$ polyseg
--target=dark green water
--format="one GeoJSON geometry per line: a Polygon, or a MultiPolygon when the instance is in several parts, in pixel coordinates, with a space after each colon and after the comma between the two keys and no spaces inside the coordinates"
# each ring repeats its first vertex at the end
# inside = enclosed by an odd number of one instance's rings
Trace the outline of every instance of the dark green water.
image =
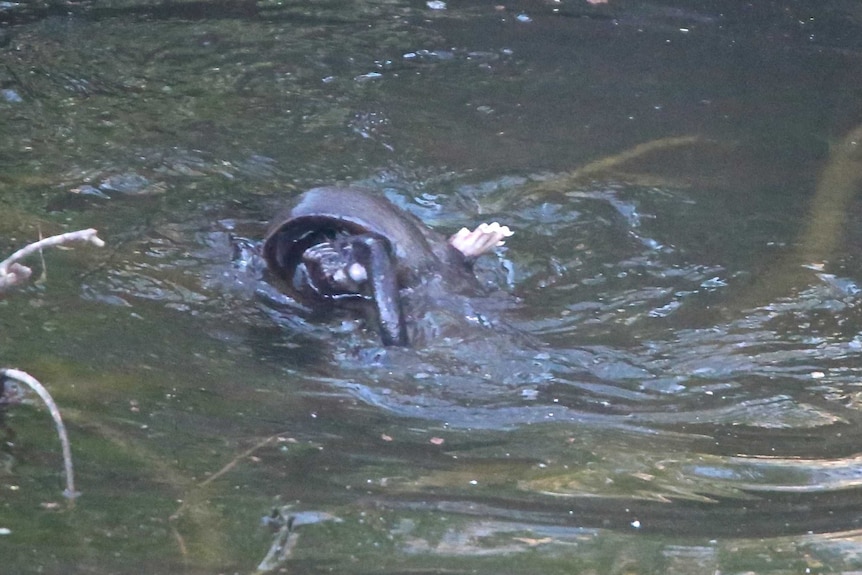
{"type": "Polygon", "coordinates": [[[95,226],[108,246],[46,251],[47,281],[8,293],[0,301],[0,365],[25,369],[51,389],[68,423],[81,496],[71,510],[62,496],[60,449],[46,412],[33,403],[6,409],[0,456],[0,573],[254,573],[277,536],[261,519],[284,506],[295,516],[289,554],[273,573],[824,573],[862,570],[862,360],[860,184],[862,180],[862,11],[854,4],[613,2],[603,7],[567,0],[557,3],[456,3],[437,11],[418,1],[152,5],[122,2],[55,8],[0,6],[0,126],[0,254],[48,234],[95,226]],[[275,208],[305,188],[351,182],[377,191],[445,233],[496,218],[516,231],[506,248],[480,264],[481,280],[500,291],[487,303],[494,327],[477,325],[456,336],[445,330],[447,310],[432,319],[413,349],[387,349],[349,315],[317,322],[280,303],[250,259],[236,256],[237,238],[260,239],[275,208]]]}

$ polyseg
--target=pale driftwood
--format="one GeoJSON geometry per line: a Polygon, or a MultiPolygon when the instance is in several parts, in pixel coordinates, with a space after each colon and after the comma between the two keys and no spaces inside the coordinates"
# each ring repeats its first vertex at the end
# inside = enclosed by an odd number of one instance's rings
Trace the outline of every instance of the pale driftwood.
{"type": "Polygon", "coordinates": [[[32,274],[32,269],[17,262],[45,248],[76,242],[91,243],[99,247],[105,246],[104,242],[97,235],[97,230],[91,228],[48,237],[28,245],[18,250],[0,263],[0,292],[10,287],[26,282],[32,274]]]}
{"type": "Polygon", "coordinates": [[[70,445],[66,429],[59,411],[52,397],[45,387],[37,380],[26,372],[10,368],[0,369],[0,377],[13,380],[25,385],[37,393],[48,408],[56,426],[61,445],[66,479],[66,487],[64,494],[67,498],[73,501],[80,493],[76,491],[74,484],[74,476],[70,445]]]}
{"type": "MultiPolygon", "coordinates": [[[[82,242],[91,243],[99,247],[104,246],[104,242],[97,236],[97,230],[91,228],[48,237],[32,243],[18,250],[0,263],[0,292],[9,287],[26,282],[32,274],[32,270],[18,261],[46,248],[74,242],[82,242]]],[[[66,482],[65,496],[72,501],[79,495],[74,486],[74,476],[70,445],[64,423],[55,402],[48,391],[40,382],[24,371],[10,368],[0,369],[0,377],[18,382],[32,389],[42,400],[48,408],[56,426],[62,449],[66,482]]]]}

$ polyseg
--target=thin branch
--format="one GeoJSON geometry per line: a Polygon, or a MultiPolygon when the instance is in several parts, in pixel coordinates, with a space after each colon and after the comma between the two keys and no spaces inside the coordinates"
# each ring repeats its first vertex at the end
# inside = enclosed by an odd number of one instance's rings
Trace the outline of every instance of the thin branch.
{"type": "Polygon", "coordinates": [[[66,429],[59,411],[51,395],[41,383],[26,372],[10,368],[0,370],[0,377],[14,380],[27,386],[37,393],[48,408],[56,426],[62,449],[66,482],[66,489],[63,495],[72,501],[81,494],[75,490],[73,467],[70,445],[66,429]]]}
{"type": "Polygon", "coordinates": [[[0,291],[12,286],[24,283],[30,276],[32,272],[28,267],[18,263],[21,260],[36,252],[40,252],[43,248],[56,246],[69,243],[78,242],[91,243],[99,247],[105,246],[104,241],[97,236],[97,230],[91,228],[48,237],[28,245],[18,250],[0,263],[0,291]]]}

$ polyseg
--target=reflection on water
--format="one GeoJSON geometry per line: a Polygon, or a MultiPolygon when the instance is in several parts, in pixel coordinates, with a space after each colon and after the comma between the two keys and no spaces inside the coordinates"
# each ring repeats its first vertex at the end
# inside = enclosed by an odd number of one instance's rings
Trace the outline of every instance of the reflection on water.
{"type": "Polygon", "coordinates": [[[762,13],[759,27],[730,7],[720,12],[654,3],[634,9],[573,3],[450,8],[367,3],[306,9],[260,5],[253,19],[245,12],[205,16],[142,9],[39,19],[13,27],[2,56],[0,109],[11,129],[0,134],[4,253],[45,230],[95,226],[110,245],[103,253],[47,253],[48,282],[13,293],[2,302],[4,363],[29,370],[51,388],[69,423],[83,497],[73,513],[54,508],[60,492],[50,427],[27,406],[7,413],[0,481],[0,555],[13,558],[15,572],[150,572],[251,572],[278,540],[289,569],[383,572],[447,569],[456,572],[775,572],[859,570],[860,335],[855,133],[857,98],[847,92],[858,68],[854,15],[762,13]],[[444,307],[417,312],[415,348],[383,348],[357,317],[313,315],[267,285],[255,252],[270,215],[289,196],[310,185],[342,181],[365,184],[444,233],[491,219],[509,224],[517,235],[476,270],[490,298],[446,299],[444,307]],[[275,507],[295,519],[259,523],[275,507]]]}

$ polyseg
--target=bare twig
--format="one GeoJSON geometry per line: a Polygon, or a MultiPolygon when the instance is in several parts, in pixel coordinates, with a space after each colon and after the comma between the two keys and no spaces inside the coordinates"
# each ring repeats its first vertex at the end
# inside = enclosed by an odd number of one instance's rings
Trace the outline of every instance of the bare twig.
{"type": "Polygon", "coordinates": [[[70,445],[66,429],[59,411],[51,395],[41,383],[26,372],[15,369],[0,369],[0,377],[14,380],[27,386],[37,393],[48,408],[56,426],[62,449],[66,482],[65,496],[72,501],[81,494],[75,490],[73,468],[70,445]]]}
{"type": "MultiPolygon", "coordinates": [[[[97,235],[97,230],[91,228],[48,237],[21,248],[0,263],[0,292],[9,287],[26,282],[33,272],[30,268],[18,262],[32,254],[39,252],[44,248],[75,242],[89,242],[101,248],[105,244],[97,235]]],[[[79,495],[74,486],[74,477],[70,446],[65,426],[57,406],[47,389],[37,380],[25,372],[15,369],[0,369],[0,378],[16,381],[32,389],[42,400],[48,408],[56,426],[62,449],[66,482],[65,496],[72,502],[79,495]]]]}
{"type": "Polygon", "coordinates": [[[0,292],[9,287],[26,282],[32,273],[30,268],[17,262],[36,252],[40,252],[44,248],[75,242],[84,242],[91,243],[99,247],[104,246],[104,242],[97,236],[97,230],[91,228],[48,237],[23,247],[4,260],[0,264],[0,292]]]}

